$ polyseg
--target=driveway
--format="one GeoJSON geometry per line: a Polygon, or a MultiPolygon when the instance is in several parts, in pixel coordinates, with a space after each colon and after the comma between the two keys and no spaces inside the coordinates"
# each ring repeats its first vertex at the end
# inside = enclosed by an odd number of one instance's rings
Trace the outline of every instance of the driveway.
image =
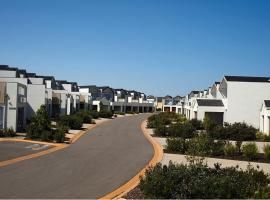
{"type": "Polygon", "coordinates": [[[50,148],[54,146],[51,145],[43,144],[32,143],[24,142],[4,141],[1,141],[0,144],[0,162],[3,161],[13,159],[18,157],[27,155],[39,152],[50,148]]]}
{"type": "Polygon", "coordinates": [[[114,190],[125,183],[139,172],[151,159],[154,153],[151,145],[141,132],[140,125],[149,115],[147,114],[142,114],[129,117],[115,119],[105,123],[90,131],[69,147],[44,156],[28,160],[0,168],[0,198],[89,198],[94,199],[99,198],[114,190]]]}

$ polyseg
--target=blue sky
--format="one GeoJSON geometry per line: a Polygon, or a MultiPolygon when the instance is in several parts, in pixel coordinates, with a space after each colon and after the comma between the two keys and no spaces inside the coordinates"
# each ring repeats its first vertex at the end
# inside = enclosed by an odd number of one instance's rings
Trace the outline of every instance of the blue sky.
{"type": "Polygon", "coordinates": [[[0,0],[0,63],[22,68],[43,75],[53,75],[58,79],[64,79],[84,84],[108,85],[118,88],[134,89],[159,96],[168,94],[175,95],[183,95],[192,90],[204,89],[220,79],[225,74],[235,75],[270,76],[270,1],[266,0],[243,1],[237,0],[200,0],[196,1],[190,0],[165,0],[161,1],[157,0],[80,0],[76,1],[60,0],[16,0],[0,0]]]}

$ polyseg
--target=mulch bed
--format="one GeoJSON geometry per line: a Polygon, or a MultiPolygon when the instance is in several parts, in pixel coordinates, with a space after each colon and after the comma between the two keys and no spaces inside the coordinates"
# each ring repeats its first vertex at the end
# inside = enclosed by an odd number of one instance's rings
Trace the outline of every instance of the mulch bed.
{"type": "Polygon", "coordinates": [[[140,190],[138,186],[136,187],[124,196],[121,198],[128,199],[144,199],[144,195],[141,190],[140,190]]]}

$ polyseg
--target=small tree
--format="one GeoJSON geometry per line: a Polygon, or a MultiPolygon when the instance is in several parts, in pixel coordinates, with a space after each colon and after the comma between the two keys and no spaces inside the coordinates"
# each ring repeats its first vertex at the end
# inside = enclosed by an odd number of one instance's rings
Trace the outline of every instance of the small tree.
{"type": "Polygon", "coordinates": [[[30,120],[30,124],[27,127],[27,138],[36,139],[48,140],[52,137],[51,128],[51,122],[45,105],[43,105],[37,110],[36,114],[37,115],[30,120]]]}

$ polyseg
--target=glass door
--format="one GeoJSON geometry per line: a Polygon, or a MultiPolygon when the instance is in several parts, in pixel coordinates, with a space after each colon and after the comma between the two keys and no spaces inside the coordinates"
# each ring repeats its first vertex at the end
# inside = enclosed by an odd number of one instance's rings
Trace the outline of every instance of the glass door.
{"type": "Polygon", "coordinates": [[[0,106],[0,129],[3,129],[4,127],[4,107],[0,106]]]}

